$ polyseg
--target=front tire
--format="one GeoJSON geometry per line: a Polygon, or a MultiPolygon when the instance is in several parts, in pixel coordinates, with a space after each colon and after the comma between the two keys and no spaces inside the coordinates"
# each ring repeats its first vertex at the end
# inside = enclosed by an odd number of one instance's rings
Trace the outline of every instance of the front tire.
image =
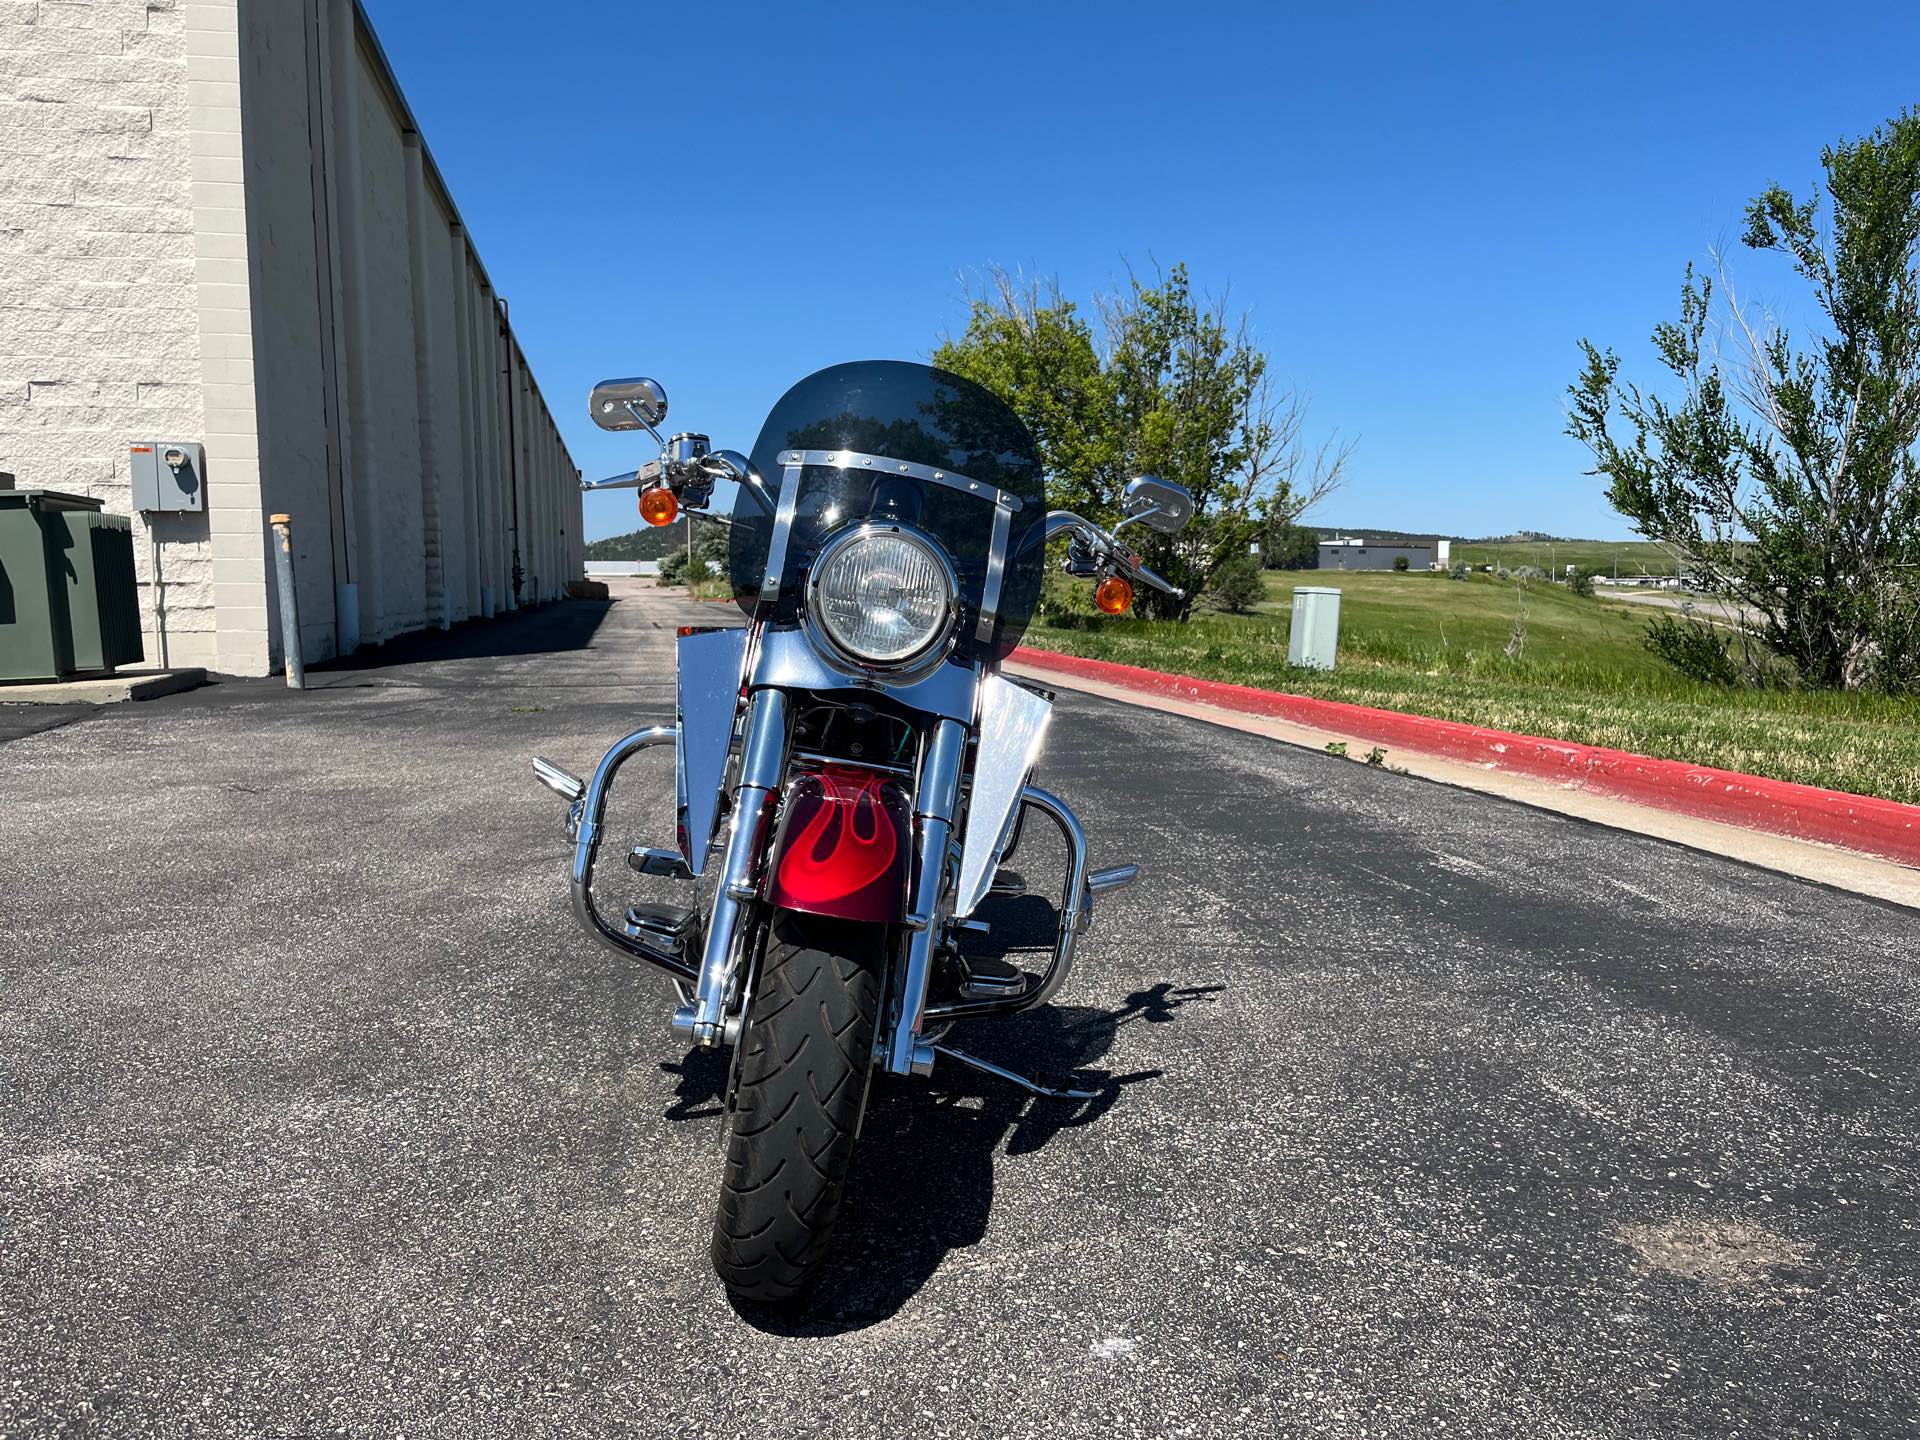
{"type": "Polygon", "coordinates": [[[765,951],[742,1029],[727,1154],[711,1249],[713,1265],[730,1292],[740,1299],[773,1304],[795,1300],[811,1283],[830,1246],[867,1089],[888,932],[879,926],[779,910],[769,924],[765,951]]]}

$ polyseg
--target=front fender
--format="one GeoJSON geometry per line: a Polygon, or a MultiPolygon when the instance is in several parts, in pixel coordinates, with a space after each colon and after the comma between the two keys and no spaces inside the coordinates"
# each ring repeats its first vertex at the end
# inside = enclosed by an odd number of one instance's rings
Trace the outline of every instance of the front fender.
{"type": "Polygon", "coordinates": [[[908,870],[912,852],[911,801],[905,786],[887,776],[851,765],[833,765],[792,779],[783,798],[767,871],[766,899],[773,905],[790,910],[882,924],[897,924],[905,914],[908,870]]]}

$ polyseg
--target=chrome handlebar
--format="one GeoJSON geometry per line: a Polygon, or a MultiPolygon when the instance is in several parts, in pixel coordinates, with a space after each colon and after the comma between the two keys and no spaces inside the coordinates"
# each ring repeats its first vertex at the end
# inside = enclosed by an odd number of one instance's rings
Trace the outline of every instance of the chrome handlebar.
{"type": "Polygon", "coordinates": [[[1097,564],[1133,580],[1139,580],[1175,598],[1184,598],[1184,592],[1145,566],[1138,555],[1110,532],[1070,511],[1057,510],[1047,513],[1043,538],[1049,543],[1064,533],[1085,542],[1092,551],[1097,564]]]}

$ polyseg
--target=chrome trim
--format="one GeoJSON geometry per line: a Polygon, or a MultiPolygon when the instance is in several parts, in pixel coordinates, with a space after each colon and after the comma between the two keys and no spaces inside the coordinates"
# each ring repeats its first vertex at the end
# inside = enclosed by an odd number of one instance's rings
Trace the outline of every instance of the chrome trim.
{"type": "Polygon", "coordinates": [[[732,815],[720,878],[712,903],[695,1001],[674,1014],[673,1029],[703,1047],[717,1046],[723,1038],[725,1005],[731,986],[737,953],[736,936],[745,906],[751,903],[773,796],[782,782],[789,743],[789,698],[778,689],[757,689],[749,701],[743,738],[740,778],[734,792],[732,815]]]}
{"type": "Polygon", "coordinates": [[[738,705],[748,637],[745,629],[727,629],[682,636],[677,639],[676,713],[681,735],[676,767],[677,834],[688,869],[698,878],[705,870],[738,705]]]}
{"type": "Polygon", "coordinates": [[[996,505],[981,604],[975,632],[978,643],[983,647],[992,645],[1004,583],[1012,511],[1008,507],[996,505]]]}
{"type": "Polygon", "coordinates": [[[1036,1095],[1048,1098],[1076,1100],[1091,1100],[1100,1098],[1103,1092],[1099,1091],[1044,1086],[1013,1071],[943,1044],[936,1044],[931,1047],[936,1055],[944,1055],[979,1071],[1010,1082],[1036,1095]]]}
{"type": "Polygon", "coordinates": [[[635,847],[626,858],[629,868],[640,874],[652,877],[688,881],[695,878],[679,850],[654,847],[635,847]]]}
{"type": "Polygon", "coordinates": [[[933,537],[915,527],[900,522],[871,520],[837,530],[818,550],[809,562],[801,620],[803,629],[816,646],[829,652],[831,658],[882,678],[915,674],[950,651],[959,614],[959,579],[945,547],[933,537]],[[840,643],[816,611],[820,580],[830,561],[842,551],[870,537],[885,533],[897,534],[918,547],[936,564],[946,585],[945,622],[923,647],[898,660],[874,660],[840,643]]]}
{"type": "Polygon", "coordinates": [[[1068,850],[1068,863],[1062,889],[1059,924],[1054,955],[1039,980],[1014,1000],[965,1000],[924,1007],[923,1023],[947,1022],[970,1017],[1023,1011],[1045,1003],[1059,990],[1072,973],[1075,943],[1091,922],[1091,896],[1087,887],[1087,848],[1085,834],[1072,810],[1059,798],[1031,784],[1022,790],[1022,804],[1038,810],[1056,823],[1068,850]]]}
{"type": "Polygon", "coordinates": [[[592,387],[589,403],[590,416],[599,428],[612,431],[625,431],[644,428],[651,431],[665,419],[670,407],[663,385],[647,376],[604,380],[592,387]]]}
{"type": "Polygon", "coordinates": [[[761,632],[751,674],[751,685],[821,693],[859,691],[882,693],[901,705],[928,715],[971,723],[975,712],[978,669],[972,664],[946,660],[923,675],[906,676],[873,670],[857,671],[822,653],[799,628],[768,629],[761,632]]]}
{"type": "Polygon", "coordinates": [[[536,756],[531,760],[531,767],[540,783],[571,804],[579,801],[585,793],[586,783],[570,772],[544,757],[536,756]]]}
{"type": "Polygon", "coordinates": [[[766,490],[764,480],[752,466],[748,457],[735,450],[721,449],[709,453],[702,462],[704,471],[713,478],[729,478],[746,493],[771,516],[777,512],[777,502],[766,490]]]}
{"type": "Polygon", "coordinates": [[[887,1068],[898,1075],[916,1072],[935,945],[938,940],[954,817],[959,801],[960,782],[969,739],[967,724],[955,719],[937,719],[924,743],[914,797],[916,848],[908,911],[903,922],[908,931],[906,953],[893,1029],[887,1044],[887,1068]]]}
{"type": "Polygon", "coordinates": [[[616,476],[597,481],[581,481],[578,488],[583,492],[590,492],[649,487],[661,478],[662,470],[658,459],[644,463],[633,475],[616,476]]]}
{"type": "Polygon", "coordinates": [[[960,869],[953,910],[955,917],[970,916],[988,893],[1026,783],[1043,743],[1053,707],[1047,700],[998,674],[988,674],[980,681],[976,731],[978,739],[962,842],[960,869]]]}
{"type": "Polygon", "coordinates": [[[691,964],[669,951],[657,949],[614,928],[602,918],[592,903],[591,885],[607,794],[614,776],[626,761],[641,750],[678,739],[677,726],[656,726],[631,733],[615,744],[603,757],[578,804],[579,818],[570,882],[574,912],[586,928],[619,954],[651,962],[678,980],[690,980],[696,974],[691,964]]]}
{"type": "Polygon", "coordinates": [[[797,508],[798,491],[804,467],[788,464],[784,469],[767,559],[760,590],[761,603],[772,603],[779,597],[789,544],[791,527],[797,508]]]}
{"type": "Polygon", "coordinates": [[[1104,868],[1091,872],[1086,879],[1091,896],[1097,897],[1123,889],[1138,881],[1143,869],[1138,863],[1128,863],[1104,868]]]}
{"type": "Polygon", "coordinates": [[[956,472],[919,463],[847,450],[789,449],[776,456],[779,464],[790,469],[807,466],[818,466],[842,469],[879,469],[947,487],[988,500],[1010,511],[1016,511],[1023,507],[1019,497],[956,472]]]}

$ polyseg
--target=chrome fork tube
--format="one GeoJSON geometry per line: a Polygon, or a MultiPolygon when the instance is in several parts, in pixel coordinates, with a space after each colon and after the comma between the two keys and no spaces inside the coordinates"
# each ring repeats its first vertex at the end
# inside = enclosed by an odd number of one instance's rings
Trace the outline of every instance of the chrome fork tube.
{"type": "Polygon", "coordinates": [[[927,1073],[933,1064],[932,1047],[920,1041],[934,948],[939,932],[953,826],[968,738],[967,727],[954,719],[937,720],[926,741],[914,798],[916,861],[908,911],[904,921],[908,939],[897,1014],[887,1053],[887,1069],[896,1074],[927,1073]]]}
{"type": "Polygon", "coordinates": [[[751,694],[744,727],[740,778],[733,794],[733,807],[725,853],[705,936],[703,957],[694,1001],[674,1012],[672,1031],[704,1047],[717,1046],[723,1040],[724,1009],[737,961],[737,933],[745,909],[756,897],[756,868],[765,844],[766,817],[785,772],[789,742],[789,702],[784,692],[764,688],[751,694]]]}

